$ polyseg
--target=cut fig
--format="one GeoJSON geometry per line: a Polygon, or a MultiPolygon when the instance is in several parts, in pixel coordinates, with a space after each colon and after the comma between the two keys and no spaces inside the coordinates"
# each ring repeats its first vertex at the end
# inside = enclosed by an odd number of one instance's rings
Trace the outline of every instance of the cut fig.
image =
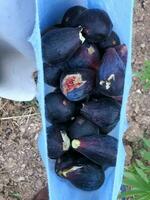
{"type": "Polygon", "coordinates": [[[65,152],[69,150],[70,146],[70,140],[66,132],[66,130],[61,127],[57,126],[52,126],[48,128],[47,129],[47,138],[48,150],[48,154],[49,158],[53,159],[57,159],[58,158],[65,152]]]}
{"type": "Polygon", "coordinates": [[[103,10],[97,9],[87,9],[77,18],[74,24],[74,26],[79,26],[80,24],[83,28],[83,33],[84,35],[89,41],[96,42],[100,41],[110,36],[110,35],[112,31],[113,25],[111,20],[107,13],[103,10]]]}
{"type": "Polygon", "coordinates": [[[118,143],[116,139],[111,136],[106,135],[106,136],[101,135],[97,136],[98,135],[95,135],[91,136],[85,136],[81,138],[75,139],[72,142],[72,147],[77,151],[82,154],[95,163],[101,166],[102,166],[107,163],[107,166],[109,163],[109,166],[114,166],[116,165],[117,149],[118,143]]]}
{"type": "Polygon", "coordinates": [[[81,27],[76,27],[78,28],[57,28],[53,30],[51,30],[44,34],[44,35],[42,38],[42,43],[43,59],[45,63],[55,64],[58,63],[63,62],[73,55],[73,54],[81,45],[84,41],[85,40],[81,33],[82,29],[81,27]]]}
{"type": "Polygon", "coordinates": [[[89,68],[98,69],[100,65],[101,59],[100,59],[101,57],[98,49],[95,44],[90,44],[87,42],[85,42],[75,53],[69,60],[68,63],[70,67],[71,68],[75,68],[79,67],[84,68],[89,68]]]}
{"type": "Polygon", "coordinates": [[[68,99],[71,101],[79,101],[86,98],[91,93],[94,86],[95,78],[95,73],[93,70],[87,69],[73,69],[75,70],[70,70],[66,72],[64,72],[61,76],[60,83],[60,87],[62,92],[66,97],[68,99]]]}
{"type": "Polygon", "coordinates": [[[100,98],[99,100],[95,101],[91,101],[87,103],[84,103],[82,108],[81,111],[81,115],[83,116],[94,123],[100,127],[100,131],[103,133],[107,134],[108,133],[115,127],[119,120],[120,114],[120,108],[121,110],[120,104],[119,104],[114,100],[110,98],[100,98]]]}
{"type": "Polygon", "coordinates": [[[75,104],[67,99],[60,93],[56,91],[56,92],[51,93],[49,94],[45,97],[46,109],[45,108],[48,122],[58,123],[62,123],[71,120],[72,117],[74,117],[75,111],[75,104]]]}
{"type": "Polygon", "coordinates": [[[73,139],[78,138],[89,135],[99,135],[99,127],[85,118],[80,116],[81,117],[77,117],[71,125],[68,132],[70,138],[73,139]]]}
{"type": "Polygon", "coordinates": [[[82,6],[72,6],[74,7],[69,8],[64,15],[62,22],[62,24],[65,26],[69,26],[67,27],[72,26],[73,26],[75,21],[83,12],[84,11],[87,9],[88,8],[86,8],[82,6]]]}

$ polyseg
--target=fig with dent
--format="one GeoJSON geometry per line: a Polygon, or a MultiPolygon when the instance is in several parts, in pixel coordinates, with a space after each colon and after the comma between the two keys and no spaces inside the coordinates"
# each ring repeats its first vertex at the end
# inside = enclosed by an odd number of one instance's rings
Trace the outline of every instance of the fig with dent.
{"type": "Polygon", "coordinates": [[[47,120],[50,122],[57,123],[61,123],[69,121],[73,116],[74,118],[75,110],[75,105],[74,103],[69,101],[69,100],[65,98],[65,96],[60,93],[56,91],[57,92],[49,93],[45,98],[45,107],[47,120]]]}
{"type": "Polygon", "coordinates": [[[98,135],[95,135],[91,136],[86,136],[76,139],[75,138],[72,142],[72,147],[77,151],[82,154],[95,163],[101,166],[107,163],[107,168],[109,163],[109,166],[115,166],[116,164],[117,153],[118,141],[114,137],[107,135],[106,136],[102,135],[96,136],[98,135]]]}
{"type": "Polygon", "coordinates": [[[124,84],[125,74],[125,65],[123,62],[115,49],[116,48],[110,48],[108,49],[107,49],[103,57],[102,61],[97,78],[97,89],[98,91],[106,96],[115,97],[119,97],[123,95],[124,84]]]}
{"type": "Polygon", "coordinates": [[[73,185],[82,190],[89,191],[91,191],[96,190],[100,188],[104,182],[105,177],[103,169],[99,166],[93,163],[89,160],[85,158],[81,155],[75,156],[75,159],[72,159],[72,155],[70,156],[69,154],[65,154],[59,158],[56,162],[56,166],[55,168],[57,175],[66,179],[70,181],[73,185]]]}
{"type": "Polygon", "coordinates": [[[100,131],[99,132],[99,127],[90,121],[85,118],[81,116],[80,116],[76,118],[69,128],[68,133],[69,137],[72,139],[78,138],[89,135],[99,135],[100,131]]]}
{"type": "Polygon", "coordinates": [[[74,6],[70,8],[65,12],[65,13],[62,20],[62,24],[65,26],[69,26],[68,27],[73,25],[75,20],[84,12],[82,11],[86,11],[84,10],[88,9],[82,6],[74,6]]]}
{"type": "Polygon", "coordinates": [[[120,40],[118,35],[113,31],[112,31],[111,35],[105,39],[99,42],[98,43],[99,48],[102,49],[106,49],[112,47],[116,47],[114,46],[120,45],[120,40]]]}
{"type": "Polygon", "coordinates": [[[101,56],[99,51],[96,45],[94,44],[90,44],[87,42],[85,42],[75,53],[69,60],[68,63],[70,67],[71,68],[75,68],[79,67],[84,68],[89,68],[98,69],[100,65],[101,60],[101,56]]]}
{"type": "Polygon", "coordinates": [[[74,26],[79,26],[80,24],[83,28],[83,35],[89,40],[87,41],[96,42],[103,40],[111,35],[112,30],[113,26],[112,22],[109,16],[104,10],[96,9],[87,9],[77,18],[74,24],[74,26]]]}
{"type": "Polygon", "coordinates": [[[70,140],[65,129],[63,127],[57,126],[56,125],[54,126],[48,127],[47,130],[47,137],[48,153],[48,157],[52,159],[56,159],[60,157],[63,153],[69,150],[70,146],[70,140]]]}
{"type": "Polygon", "coordinates": [[[75,69],[74,69],[63,72],[63,73],[61,76],[60,83],[60,87],[62,92],[66,97],[68,99],[71,101],[79,101],[84,99],[90,95],[93,89],[95,82],[95,74],[94,70],[90,69],[86,69],[79,68],[75,69]]]}
{"type": "Polygon", "coordinates": [[[63,62],[71,57],[75,51],[79,48],[84,41],[85,39],[82,35],[81,30],[82,32],[82,28],[81,27],[73,28],[69,27],[71,28],[64,27],[66,28],[57,28],[53,30],[51,30],[45,33],[42,38],[42,45],[43,59],[45,63],[55,64],[58,63],[63,62]]]}
{"type": "Polygon", "coordinates": [[[83,116],[94,123],[99,126],[101,132],[105,134],[109,133],[116,125],[118,123],[120,116],[120,111],[121,107],[119,103],[118,103],[114,100],[110,98],[100,98],[99,100],[95,101],[89,101],[88,103],[84,103],[80,112],[81,112],[82,117],[83,116]]]}

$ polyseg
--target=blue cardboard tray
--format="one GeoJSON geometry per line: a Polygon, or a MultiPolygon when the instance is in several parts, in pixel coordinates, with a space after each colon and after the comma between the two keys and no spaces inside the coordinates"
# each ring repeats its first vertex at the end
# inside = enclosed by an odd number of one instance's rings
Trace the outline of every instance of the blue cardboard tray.
{"type": "Polygon", "coordinates": [[[49,197],[50,200],[111,200],[116,200],[121,187],[124,168],[125,153],[122,141],[123,134],[127,128],[126,108],[129,92],[131,85],[132,70],[131,69],[131,58],[132,28],[133,6],[133,0],[69,0],[36,0],[36,18],[34,30],[30,40],[34,49],[36,58],[37,66],[39,74],[38,85],[38,99],[42,116],[42,123],[43,127],[40,135],[38,143],[40,152],[46,169],[48,179],[49,197]],[[121,112],[120,121],[114,130],[110,134],[117,138],[119,142],[118,145],[118,149],[117,162],[116,167],[109,168],[106,172],[106,179],[102,187],[98,191],[88,192],[82,191],[78,189],[73,186],[67,181],[60,178],[55,174],[54,169],[54,161],[49,159],[47,155],[46,130],[47,123],[45,117],[45,113],[44,98],[45,94],[53,90],[53,88],[43,84],[44,83],[43,76],[42,52],[41,49],[41,37],[40,32],[44,30],[49,26],[54,24],[60,20],[67,9],[74,5],[81,5],[85,6],[89,8],[99,8],[105,10],[110,16],[112,20],[114,25],[114,29],[120,37],[122,43],[125,43],[128,47],[128,61],[126,71],[123,100],[121,112]]]}

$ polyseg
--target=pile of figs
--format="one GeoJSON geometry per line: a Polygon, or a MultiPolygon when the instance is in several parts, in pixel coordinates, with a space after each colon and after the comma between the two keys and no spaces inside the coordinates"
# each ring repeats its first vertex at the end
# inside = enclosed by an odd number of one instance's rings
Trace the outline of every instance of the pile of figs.
{"type": "Polygon", "coordinates": [[[116,163],[118,143],[117,139],[109,135],[119,121],[122,98],[124,86],[124,82],[127,59],[127,45],[121,44],[118,36],[113,30],[113,24],[109,16],[105,11],[98,9],[90,9],[80,6],[74,6],[67,10],[64,15],[61,23],[47,29],[42,35],[42,46],[44,66],[44,73],[45,83],[55,88],[54,91],[45,96],[45,107],[47,120],[52,124],[47,130],[48,155],[50,159],[56,159],[55,167],[55,171],[58,176],[68,180],[75,186],[80,189],[87,191],[97,190],[101,187],[105,179],[105,170],[110,167],[114,167],[116,163]]]}

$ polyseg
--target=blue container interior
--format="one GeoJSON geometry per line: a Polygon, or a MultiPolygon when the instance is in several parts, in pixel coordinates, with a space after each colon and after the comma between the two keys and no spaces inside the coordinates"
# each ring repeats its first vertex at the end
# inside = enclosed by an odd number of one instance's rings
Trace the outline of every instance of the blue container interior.
{"type": "Polygon", "coordinates": [[[131,78],[132,74],[131,69],[131,52],[132,30],[133,1],[133,0],[128,1],[126,0],[84,0],[37,0],[36,11],[36,21],[34,30],[30,40],[33,46],[35,53],[39,75],[38,86],[38,95],[37,97],[39,101],[42,118],[42,124],[43,126],[41,134],[39,138],[39,149],[47,172],[49,191],[50,200],[112,200],[116,200],[121,186],[124,167],[125,153],[122,141],[123,134],[127,127],[126,112],[126,108],[129,91],[131,84],[131,78]],[[54,169],[54,161],[49,159],[47,155],[46,130],[46,126],[49,126],[51,124],[47,124],[45,117],[44,98],[45,94],[51,92],[53,88],[43,84],[44,83],[43,76],[42,52],[41,49],[41,38],[40,31],[44,31],[48,27],[56,23],[60,22],[63,15],[66,10],[73,5],[81,5],[85,6],[89,8],[99,8],[104,10],[108,13],[111,18],[114,25],[114,29],[120,37],[121,41],[127,45],[129,53],[128,58],[128,62],[126,70],[126,74],[124,92],[120,121],[117,126],[110,134],[117,138],[119,142],[118,147],[117,163],[115,168],[110,168],[105,172],[106,176],[106,179],[103,185],[99,190],[91,192],[86,192],[78,189],[73,186],[67,181],[60,178],[55,174],[54,169]]]}

